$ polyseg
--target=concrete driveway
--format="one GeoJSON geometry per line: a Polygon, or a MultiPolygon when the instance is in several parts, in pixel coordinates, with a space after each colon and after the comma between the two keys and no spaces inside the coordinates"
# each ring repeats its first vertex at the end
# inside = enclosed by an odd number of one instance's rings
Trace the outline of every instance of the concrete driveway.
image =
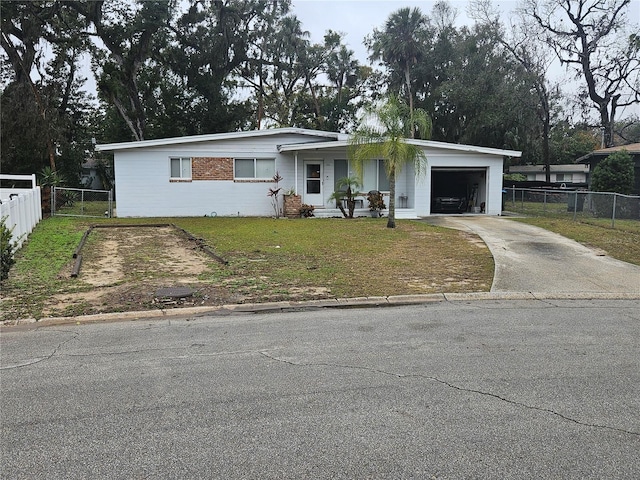
{"type": "Polygon", "coordinates": [[[544,229],[504,218],[487,216],[443,216],[428,218],[427,222],[437,225],[475,233],[486,243],[494,258],[495,264],[495,274],[491,292],[572,293],[600,293],[640,295],[640,267],[608,257],[604,252],[589,248],[577,242],[544,229]]]}

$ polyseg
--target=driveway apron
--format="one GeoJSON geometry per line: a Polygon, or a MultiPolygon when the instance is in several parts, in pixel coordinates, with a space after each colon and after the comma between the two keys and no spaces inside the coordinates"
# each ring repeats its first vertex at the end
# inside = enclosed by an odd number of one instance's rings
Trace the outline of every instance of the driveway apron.
{"type": "Polygon", "coordinates": [[[485,242],[494,257],[495,273],[491,292],[572,293],[620,293],[640,295],[640,267],[608,257],[601,251],[587,247],[577,242],[544,229],[504,218],[484,216],[442,216],[429,218],[426,222],[437,225],[475,233],[485,242]]]}

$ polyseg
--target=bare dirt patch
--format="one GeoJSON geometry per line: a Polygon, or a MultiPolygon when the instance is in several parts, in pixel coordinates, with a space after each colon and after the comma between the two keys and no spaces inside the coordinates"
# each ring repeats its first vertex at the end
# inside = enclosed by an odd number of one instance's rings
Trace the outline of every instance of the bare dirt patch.
{"type": "MultiPolygon", "coordinates": [[[[74,315],[156,309],[160,310],[188,306],[212,306],[239,303],[273,301],[285,299],[299,300],[331,297],[330,288],[294,285],[273,285],[266,276],[239,275],[233,268],[222,265],[204,252],[183,233],[172,227],[113,227],[94,229],[82,251],[83,260],[80,272],[76,280],[77,291],[55,294],[48,298],[43,307],[43,316],[74,315]],[[162,298],[157,295],[158,289],[178,286],[189,287],[195,294],[182,298],[162,298]]],[[[71,279],[71,261],[60,274],[58,278],[71,279]]]]}
{"type": "MultiPolygon", "coordinates": [[[[94,228],[82,252],[83,260],[80,273],[76,280],[80,291],[53,295],[43,309],[44,315],[67,315],[124,311],[140,309],[161,309],[189,305],[217,305],[237,302],[239,297],[215,281],[216,269],[222,268],[216,261],[202,251],[182,233],[171,227],[94,228]],[[165,299],[156,297],[157,289],[178,286],[188,286],[194,291],[194,295],[180,299],[165,299]]],[[[61,274],[70,277],[70,270],[61,274]]]]}
{"type": "Polygon", "coordinates": [[[181,234],[171,227],[129,227],[125,228],[95,229],[92,235],[99,238],[87,248],[79,280],[95,286],[115,285],[132,278],[149,278],[171,276],[179,282],[197,281],[197,276],[207,271],[212,259],[199,250],[181,234]]]}
{"type": "Polygon", "coordinates": [[[115,238],[110,239],[106,239],[96,246],[92,256],[93,258],[91,262],[85,261],[79,280],[90,284],[97,287],[112,285],[124,279],[125,275],[124,271],[123,260],[119,255],[119,250],[120,244],[115,238]]]}

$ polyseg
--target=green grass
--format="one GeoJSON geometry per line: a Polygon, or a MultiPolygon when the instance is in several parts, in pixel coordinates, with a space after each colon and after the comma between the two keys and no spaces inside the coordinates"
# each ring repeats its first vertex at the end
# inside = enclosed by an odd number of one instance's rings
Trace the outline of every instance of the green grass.
{"type": "MultiPolygon", "coordinates": [[[[66,217],[54,217],[41,222],[17,256],[17,263],[4,286],[3,318],[13,315],[40,317],[47,298],[62,293],[88,290],[90,286],[68,278],[73,252],[89,223],[124,224],[173,223],[205,241],[216,253],[228,261],[228,265],[222,266],[214,262],[198,279],[201,283],[217,288],[222,299],[238,295],[251,301],[264,301],[336,297],[350,297],[426,293],[488,291],[492,282],[493,260],[487,248],[465,233],[411,221],[399,221],[396,229],[385,229],[386,219],[307,219],[225,218],[82,219],[66,217]]],[[[92,233],[83,253],[89,258],[94,247],[102,240],[92,233]]],[[[134,271],[127,281],[141,285],[148,281],[144,275],[137,277],[134,271]]],[[[130,305],[112,305],[116,311],[141,308],[134,302],[130,305]]],[[[144,264],[144,247],[135,253],[137,260],[129,261],[144,264]]],[[[77,307],[73,313],[81,312],[83,308],[77,307]]]]}
{"type": "MultiPolygon", "coordinates": [[[[58,218],[41,221],[30,235],[28,240],[16,254],[16,262],[10,273],[9,279],[2,284],[2,298],[9,297],[8,305],[19,303],[21,311],[32,313],[41,312],[44,305],[53,292],[71,292],[77,289],[77,285],[68,279],[60,277],[60,272],[72,262],[72,255],[87,227],[81,223],[69,218],[58,218]]],[[[2,319],[12,311],[7,311],[7,305],[3,300],[2,307],[2,319]]]]}
{"type": "Polygon", "coordinates": [[[30,235],[26,244],[16,255],[16,263],[12,272],[19,279],[17,286],[26,287],[32,284],[45,284],[57,283],[57,276],[61,268],[69,262],[75,249],[87,228],[87,224],[70,218],[58,217],[41,221],[30,235]]]}
{"type": "MultiPolygon", "coordinates": [[[[81,201],[79,200],[72,203],[61,206],[56,209],[56,215],[80,216],[99,217],[104,217],[105,212],[109,210],[109,201],[81,201]]],[[[115,210],[115,201],[112,206],[115,210]]]]}
{"type": "MultiPolygon", "coordinates": [[[[196,235],[201,236],[223,256],[250,276],[269,278],[271,282],[286,284],[294,282],[304,286],[330,286],[334,296],[363,296],[411,293],[417,292],[407,287],[407,278],[423,279],[434,275],[434,283],[442,284],[447,277],[467,276],[474,280],[484,279],[485,289],[490,288],[493,263],[485,252],[472,245],[458,233],[415,222],[400,222],[397,229],[386,229],[384,220],[368,219],[310,219],[290,220],[254,219],[250,222],[216,218],[215,228],[210,228],[211,219],[176,219],[177,224],[196,235]]],[[[460,288],[451,284],[450,290],[460,288]]]]}
{"type": "Polygon", "coordinates": [[[623,218],[617,218],[613,220],[608,216],[597,217],[586,208],[579,212],[568,211],[567,202],[548,203],[534,202],[523,202],[516,200],[515,204],[509,200],[505,205],[505,210],[525,215],[529,217],[542,219],[578,222],[582,224],[587,224],[607,228],[614,228],[625,232],[640,233],[640,220],[631,220],[623,218]]]}

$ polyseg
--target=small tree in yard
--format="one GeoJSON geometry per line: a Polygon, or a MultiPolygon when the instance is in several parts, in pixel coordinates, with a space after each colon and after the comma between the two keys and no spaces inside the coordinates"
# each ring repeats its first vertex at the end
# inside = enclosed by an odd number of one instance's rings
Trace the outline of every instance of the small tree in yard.
{"type": "Polygon", "coordinates": [[[621,150],[610,155],[599,163],[594,170],[592,176],[591,190],[598,192],[614,192],[628,195],[632,193],[634,185],[634,166],[632,158],[626,150],[621,150]]]}
{"type": "Polygon", "coordinates": [[[5,223],[6,217],[3,217],[0,222],[0,250],[1,258],[0,281],[7,279],[9,271],[15,261],[14,259],[15,247],[14,243],[12,241],[12,229],[8,228],[5,223]]]}
{"type": "Polygon", "coordinates": [[[425,170],[426,158],[423,148],[406,140],[415,138],[416,132],[423,141],[429,138],[432,126],[431,121],[426,112],[421,109],[411,110],[400,98],[392,96],[381,102],[368,108],[365,115],[360,124],[351,137],[349,152],[358,175],[362,178],[365,162],[377,159],[383,159],[384,164],[389,181],[390,192],[387,228],[395,228],[395,190],[396,176],[406,164],[413,164],[417,175],[425,170]]]}
{"type": "Polygon", "coordinates": [[[337,206],[340,210],[345,218],[353,218],[356,202],[355,198],[361,194],[358,190],[360,183],[356,177],[342,177],[337,182],[337,186],[338,190],[331,195],[330,200],[335,200],[337,206]],[[346,212],[342,202],[345,201],[347,205],[347,209],[346,212]]]}
{"type": "Polygon", "coordinates": [[[268,195],[271,199],[272,206],[274,210],[276,220],[280,218],[281,212],[279,198],[280,193],[283,188],[279,186],[279,182],[283,179],[277,170],[275,174],[272,178],[273,183],[274,181],[274,186],[268,189],[268,195]]]}

